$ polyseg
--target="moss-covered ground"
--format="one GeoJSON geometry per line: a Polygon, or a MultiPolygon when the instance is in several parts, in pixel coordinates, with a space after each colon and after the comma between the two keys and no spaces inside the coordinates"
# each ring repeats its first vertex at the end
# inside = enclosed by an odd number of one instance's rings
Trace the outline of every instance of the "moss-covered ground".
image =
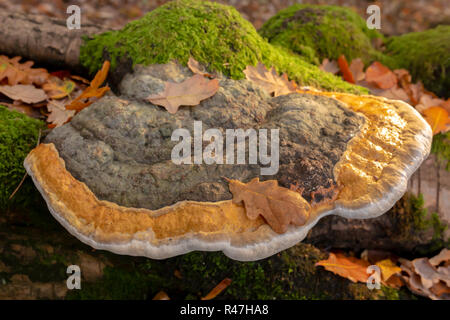
{"type": "Polygon", "coordinates": [[[180,0],[167,3],[150,12],[142,18],[126,25],[122,30],[106,32],[91,39],[87,39],[81,49],[80,58],[83,65],[93,72],[99,69],[104,59],[111,59],[112,70],[127,59],[131,59],[133,64],[141,64],[166,63],[172,60],[176,60],[185,65],[191,56],[211,70],[220,72],[235,79],[244,78],[243,70],[249,65],[255,65],[260,61],[268,67],[274,66],[279,73],[286,72],[290,79],[297,81],[300,85],[309,85],[329,90],[359,93],[367,92],[366,89],[349,84],[337,77],[322,71],[299,56],[282,47],[270,44],[258,34],[250,22],[241,17],[238,11],[232,7],[207,1],[180,0]]]}
{"type": "Polygon", "coordinates": [[[384,39],[378,31],[368,29],[366,21],[353,10],[344,7],[323,5],[296,4],[279,12],[267,21],[258,32],[271,43],[285,47],[300,55],[306,60],[315,64],[320,64],[324,58],[336,60],[340,55],[344,55],[350,61],[356,58],[362,58],[365,63],[379,59],[380,53],[373,47],[372,42],[375,38],[384,39]]]}
{"type": "Polygon", "coordinates": [[[37,145],[40,130],[44,130],[45,124],[41,121],[37,120],[15,111],[9,111],[5,106],[0,106],[0,212],[4,212],[9,208],[19,205],[27,207],[32,207],[36,198],[31,195],[36,194],[33,184],[29,181],[25,182],[12,199],[9,199],[12,194],[26,173],[23,165],[23,161],[30,150],[37,145]]]}
{"type": "Polygon", "coordinates": [[[408,70],[416,81],[421,80],[426,88],[442,97],[450,98],[450,26],[442,25],[435,28],[421,32],[410,33],[395,37],[390,37],[386,43],[386,54],[392,58],[387,64],[392,68],[404,68],[408,70]]]}

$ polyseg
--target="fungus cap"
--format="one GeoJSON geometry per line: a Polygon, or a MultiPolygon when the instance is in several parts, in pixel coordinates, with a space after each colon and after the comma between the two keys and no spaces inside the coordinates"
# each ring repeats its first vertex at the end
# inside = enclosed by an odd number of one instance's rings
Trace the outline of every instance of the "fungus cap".
{"type": "Polygon", "coordinates": [[[196,250],[209,251],[222,251],[230,258],[243,261],[251,261],[265,258],[294,245],[305,238],[308,232],[322,217],[333,214],[353,219],[375,218],[390,209],[406,190],[408,179],[429,154],[432,136],[430,127],[415,109],[406,103],[373,96],[355,96],[350,94],[323,92],[307,92],[311,94],[339,100],[355,112],[364,115],[366,122],[357,135],[348,142],[345,150],[332,170],[339,188],[337,198],[313,207],[305,224],[301,226],[290,225],[284,234],[275,233],[261,216],[254,220],[248,219],[243,204],[234,204],[231,199],[219,201],[196,201],[184,200],[156,209],[126,207],[107,200],[100,200],[88,186],[74,177],[66,168],[65,163],[54,143],[43,143],[29,153],[24,162],[25,168],[46,201],[51,213],[71,234],[92,247],[122,254],[162,259],[196,250]]]}

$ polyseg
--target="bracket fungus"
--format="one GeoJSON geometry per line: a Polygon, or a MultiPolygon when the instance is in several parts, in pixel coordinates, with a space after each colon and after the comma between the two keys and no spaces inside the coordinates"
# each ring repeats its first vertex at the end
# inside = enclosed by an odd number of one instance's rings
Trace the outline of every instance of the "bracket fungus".
{"type": "MultiPolygon", "coordinates": [[[[305,238],[309,230],[323,217],[331,214],[360,219],[377,217],[390,209],[406,190],[407,180],[428,155],[431,143],[431,128],[412,107],[405,103],[372,96],[358,96],[342,93],[307,91],[272,97],[249,81],[220,78],[217,94],[192,107],[183,106],[174,115],[144,99],[151,94],[158,94],[164,90],[164,80],[180,82],[193,75],[189,70],[174,63],[136,68],[133,74],[126,75],[119,86],[121,95],[103,97],[73,117],[72,121],[52,131],[40,145],[29,153],[23,164],[47,203],[51,213],[71,234],[92,247],[122,254],[162,259],[196,250],[222,251],[232,259],[247,261],[262,259],[294,245],[305,238]],[[192,133],[194,121],[202,121],[203,130],[215,128],[224,135],[227,129],[279,129],[279,169],[271,175],[260,175],[262,164],[246,163],[173,163],[170,152],[177,143],[170,138],[175,129],[185,128],[192,133]]],[[[244,154],[249,155],[251,144],[244,142],[244,154]]],[[[200,140],[200,145],[208,143],[200,140]]]]}

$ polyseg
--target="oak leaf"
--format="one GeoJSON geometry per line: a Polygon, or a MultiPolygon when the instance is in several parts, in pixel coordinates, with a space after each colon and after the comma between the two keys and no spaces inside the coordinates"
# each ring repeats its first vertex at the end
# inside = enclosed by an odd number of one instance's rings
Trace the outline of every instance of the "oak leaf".
{"type": "Polygon", "coordinates": [[[354,257],[348,257],[342,254],[338,253],[330,253],[328,259],[319,261],[314,265],[318,266],[322,266],[328,271],[330,271],[340,276],[348,279],[354,282],[366,282],[369,276],[366,269],[370,266],[368,262],[354,257]]]}
{"type": "Polygon", "coordinates": [[[428,122],[432,129],[433,135],[437,134],[441,132],[445,132],[449,130],[450,121],[449,114],[446,109],[443,108],[438,106],[433,106],[423,111],[423,114],[427,122],[428,122]]]}
{"type": "Polygon", "coordinates": [[[10,86],[8,85],[0,86],[0,92],[5,95],[14,100],[19,100],[26,103],[31,104],[37,103],[45,100],[48,98],[44,90],[36,88],[32,85],[15,84],[17,85],[10,86]]]}
{"type": "Polygon", "coordinates": [[[80,95],[69,104],[66,107],[67,110],[73,110],[80,111],[85,108],[91,104],[97,99],[103,96],[110,88],[107,86],[100,88],[100,86],[106,79],[109,69],[110,65],[110,61],[105,61],[103,65],[101,70],[99,70],[90,84],[80,95]]]}
{"type": "Polygon", "coordinates": [[[286,232],[289,224],[293,224],[299,226],[304,225],[308,219],[311,208],[309,204],[299,193],[283,187],[278,186],[277,180],[269,180],[260,182],[258,178],[254,178],[248,183],[243,183],[237,180],[231,180],[227,179],[230,191],[233,195],[233,203],[237,204],[243,202],[248,218],[253,220],[261,215],[275,232],[280,233],[286,232]]]}
{"type": "Polygon", "coordinates": [[[61,126],[67,122],[75,115],[76,111],[74,110],[67,110],[65,107],[65,101],[63,101],[49,100],[47,107],[49,114],[47,118],[47,122],[51,124],[48,126],[52,128],[61,126]]]}
{"type": "Polygon", "coordinates": [[[260,61],[256,67],[252,66],[247,66],[245,70],[243,71],[246,76],[246,79],[251,81],[260,86],[270,94],[272,94],[276,97],[282,95],[288,94],[296,91],[298,85],[293,81],[289,81],[286,72],[280,77],[273,66],[269,71],[260,61]]]}
{"type": "Polygon", "coordinates": [[[1,55],[0,58],[0,81],[4,80],[11,86],[19,84],[33,84],[42,85],[48,80],[49,74],[47,70],[42,68],[32,68],[34,62],[28,61],[20,64],[21,57],[18,56],[11,59],[5,56],[1,55]]]}
{"type": "Polygon", "coordinates": [[[180,83],[166,82],[164,91],[158,94],[148,96],[147,98],[152,104],[163,106],[169,113],[173,114],[177,112],[180,106],[196,106],[203,100],[213,96],[219,88],[219,81],[215,79],[210,80],[196,73],[194,76],[180,83]]]}
{"type": "Polygon", "coordinates": [[[397,77],[395,73],[385,66],[379,62],[375,61],[367,68],[366,73],[366,81],[374,84],[378,87],[382,89],[388,89],[394,87],[397,83],[397,77]]]}

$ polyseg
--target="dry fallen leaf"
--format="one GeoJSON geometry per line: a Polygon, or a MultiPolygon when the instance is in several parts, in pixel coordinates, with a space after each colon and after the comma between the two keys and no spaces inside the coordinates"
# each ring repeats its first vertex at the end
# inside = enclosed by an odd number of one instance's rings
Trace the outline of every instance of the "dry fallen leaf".
{"type": "Polygon", "coordinates": [[[342,74],[343,79],[348,82],[351,83],[355,84],[355,80],[351,71],[349,68],[348,62],[347,61],[344,55],[342,55],[337,59],[340,70],[342,74]]]}
{"type": "Polygon", "coordinates": [[[27,84],[33,84],[42,85],[48,80],[49,74],[47,70],[42,68],[32,68],[34,62],[28,61],[20,64],[21,57],[16,57],[9,59],[8,57],[1,55],[0,58],[0,81],[6,80],[8,85],[27,84]]]}
{"type": "Polygon", "coordinates": [[[90,86],[85,89],[76,99],[72,100],[72,102],[66,106],[66,109],[80,111],[85,108],[91,104],[97,99],[103,96],[110,88],[107,86],[100,88],[100,86],[106,79],[109,69],[110,65],[110,61],[105,61],[100,71],[98,71],[94,78],[91,82],[90,86]]]}
{"type": "Polygon", "coordinates": [[[316,263],[316,266],[323,266],[327,270],[332,272],[340,276],[348,279],[354,282],[366,282],[369,276],[367,269],[370,264],[366,261],[352,257],[348,257],[342,254],[338,253],[330,253],[330,254],[327,260],[322,260],[316,263]]]}
{"type": "Polygon", "coordinates": [[[364,65],[363,61],[359,58],[352,60],[350,65],[349,68],[349,69],[352,74],[355,81],[357,82],[361,81],[365,79],[364,65]]]}
{"type": "Polygon", "coordinates": [[[327,58],[323,60],[321,66],[320,64],[319,69],[324,70],[322,71],[328,72],[333,74],[337,74],[339,71],[339,67],[336,61],[332,60],[333,61],[329,61],[327,58]]]}
{"type": "Polygon", "coordinates": [[[450,251],[445,248],[438,255],[430,259],[426,258],[419,258],[412,261],[404,259],[399,259],[403,273],[403,277],[409,289],[414,293],[428,297],[434,300],[438,300],[441,299],[446,300],[450,299],[450,251]]]}
{"type": "Polygon", "coordinates": [[[50,99],[61,99],[65,97],[66,97],[72,93],[76,86],[74,82],[69,80],[63,81],[52,79],[47,83],[43,85],[42,89],[46,91],[50,99]]]}
{"type": "Polygon", "coordinates": [[[153,298],[152,300],[170,300],[170,299],[166,292],[162,291],[159,291],[153,298]]]}
{"type": "Polygon", "coordinates": [[[151,95],[147,98],[152,104],[163,106],[168,112],[173,114],[176,113],[180,106],[196,106],[203,100],[213,96],[219,88],[219,81],[215,79],[210,80],[196,73],[194,76],[180,83],[166,82],[164,91],[158,94],[151,95]]]}
{"type": "Polygon", "coordinates": [[[204,67],[197,61],[194,58],[190,57],[187,65],[190,70],[195,74],[197,74],[210,78],[212,78],[215,77],[211,74],[206,72],[204,67]]]}
{"type": "Polygon", "coordinates": [[[398,86],[394,86],[394,87],[384,90],[379,91],[377,95],[393,100],[402,100],[406,102],[410,102],[410,98],[408,94],[403,88],[399,88],[398,86]]]}
{"type": "Polygon", "coordinates": [[[420,98],[419,102],[418,103],[415,107],[418,111],[422,113],[427,109],[434,106],[440,106],[445,104],[445,100],[440,99],[433,96],[427,93],[423,93],[420,98]]]}
{"type": "Polygon", "coordinates": [[[209,300],[213,299],[229,286],[231,284],[232,280],[228,278],[225,278],[204,297],[201,298],[201,300],[209,300]]]}
{"type": "Polygon", "coordinates": [[[32,85],[26,85],[19,84],[11,86],[8,85],[0,86],[0,92],[14,100],[19,100],[26,103],[31,104],[37,103],[45,100],[48,98],[44,90],[38,89],[32,85]]]}
{"type": "Polygon", "coordinates": [[[380,261],[375,264],[379,267],[380,267],[381,273],[381,277],[383,281],[388,281],[392,276],[401,272],[401,268],[399,267],[395,264],[389,259],[385,259],[380,261]]]}
{"type": "Polygon", "coordinates": [[[251,219],[255,219],[261,215],[275,232],[280,233],[285,233],[290,223],[299,226],[304,225],[308,218],[311,210],[311,206],[299,193],[283,187],[278,186],[277,180],[271,180],[260,182],[258,178],[254,178],[248,183],[243,183],[237,180],[231,180],[227,179],[231,193],[233,194],[233,203],[244,203],[247,216],[251,219]]]}
{"type": "Polygon", "coordinates": [[[53,128],[61,126],[67,122],[75,115],[76,111],[74,110],[67,110],[65,107],[65,101],[63,101],[49,100],[49,102],[47,106],[49,113],[47,120],[50,124],[49,126],[53,128]]]}
{"type": "Polygon", "coordinates": [[[277,96],[288,94],[296,91],[298,85],[293,81],[289,81],[286,73],[281,76],[279,76],[273,66],[269,71],[260,61],[256,67],[252,66],[247,66],[245,70],[243,71],[246,76],[246,79],[251,81],[260,86],[264,89],[270,94],[272,94],[276,97],[277,96]]]}
{"type": "Polygon", "coordinates": [[[378,87],[382,89],[387,89],[391,88],[397,84],[397,77],[395,73],[385,66],[379,62],[375,61],[367,68],[366,73],[366,82],[375,84],[378,87]]]}
{"type": "Polygon", "coordinates": [[[449,114],[446,109],[443,108],[438,106],[428,108],[422,112],[424,116],[424,117],[431,127],[432,129],[433,135],[437,134],[441,132],[445,132],[449,130],[450,121],[449,114]]]}

